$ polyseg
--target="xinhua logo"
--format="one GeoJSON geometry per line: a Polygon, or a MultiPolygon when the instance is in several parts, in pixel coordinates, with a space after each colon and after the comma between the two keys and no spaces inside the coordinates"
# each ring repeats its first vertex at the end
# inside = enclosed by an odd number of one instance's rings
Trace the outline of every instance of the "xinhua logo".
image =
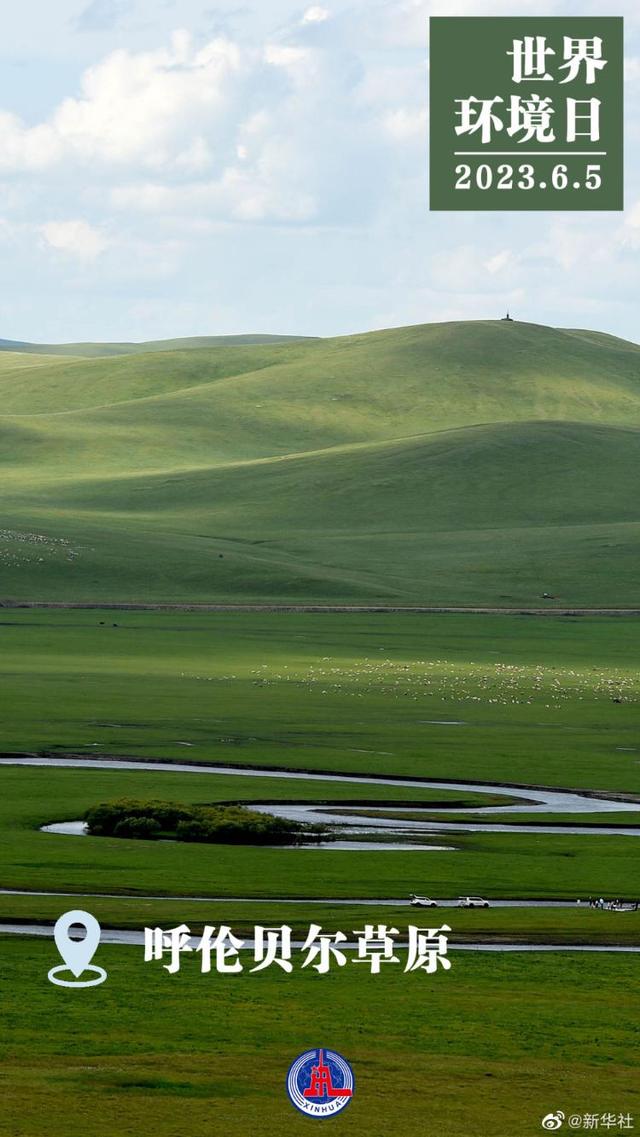
{"type": "Polygon", "coordinates": [[[298,1110],[306,1115],[318,1118],[333,1116],[342,1111],[351,1101],[354,1091],[354,1078],[351,1066],[340,1054],[327,1049],[316,1049],[304,1053],[292,1063],[287,1076],[287,1091],[291,1101],[298,1110]]]}

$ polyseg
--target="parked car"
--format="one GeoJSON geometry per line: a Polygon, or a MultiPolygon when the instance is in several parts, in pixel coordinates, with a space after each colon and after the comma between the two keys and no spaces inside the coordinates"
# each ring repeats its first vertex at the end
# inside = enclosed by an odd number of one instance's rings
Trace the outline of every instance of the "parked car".
{"type": "Polygon", "coordinates": [[[465,908],[489,908],[489,902],[484,898],[477,896],[463,896],[458,899],[458,906],[465,908]]]}
{"type": "Polygon", "coordinates": [[[419,896],[415,894],[411,894],[410,898],[410,902],[412,906],[429,908],[438,906],[436,901],[424,896],[419,896]]]}

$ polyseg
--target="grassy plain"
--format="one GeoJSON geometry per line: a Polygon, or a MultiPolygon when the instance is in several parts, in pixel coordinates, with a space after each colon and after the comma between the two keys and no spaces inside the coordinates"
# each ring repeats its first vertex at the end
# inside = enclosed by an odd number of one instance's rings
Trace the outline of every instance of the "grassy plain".
{"type": "Polygon", "coordinates": [[[542,1116],[557,1108],[570,1113],[639,1112],[640,1099],[633,1043],[639,1029],[628,989],[636,982],[635,956],[455,954],[451,973],[404,975],[400,966],[388,966],[377,978],[352,965],[323,977],[303,972],[215,977],[202,976],[193,957],[172,977],[157,964],[143,964],[141,948],[100,948],[100,962],[109,969],[109,982],[91,991],[65,992],[45,982],[52,959],[51,943],[1,941],[4,969],[12,979],[3,992],[3,1014],[7,1027],[0,1066],[3,1081],[2,1132],[13,1137],[41,1137],[44,1116],[49,1137],[68,1137],[72,1102],[74,1127],[95,1137],[113,1137],[115,1117],[121,1137],[150,1133],[161,1137],[259,1134],[263,1137],[306,1133],[309,1123],[290,1106],[283,1085],[290,1060],[318,1041],[348,1056],[354,1065],[357,1091],[353,1102],[334,1124],[348,1137],[395,1137],[436,1131],[444,1137],[508,1137],[539,1133],[542,1116]]]}
{"type": "MultiPolygon", "coordinates": [[[[337,1123],[346,1135],[390,1137],[436,1129],[444,1137],[501,1137],[540,1132],[540,1119],[551,1110],[639,1112],[632,991],[638,973],[635,954],[453,954],[454,971],[430,977],[390,969],[375,978],[352,965],[323,979],[303,971],[210,979],[187,965],[178,977],[143,963],[141,949],[101,947],[99,961],[109,969],[109,983],[88,992],[62,992],[45,981],[55,953],[50,941],[2,939],[2,1137],[42,1137],[68,1137],[70,1123],[95,1137],[132,1136],[151,1131],[159,1137],[299,1133],[307,1123],[290,1108],[282,1083],[290,1060],[316,1042],[336,1047],[355,1064],[358,1096],[337,1123]]],[[[538,621],[516,618],[6,611],[0,625],[1,727],[4,752],[122,756],[349,773],[532,783],[639,794],[636,621],[596,619],[538,621]]],[[[53,922],[68,907],[88,908],[108,927],[229,924],[241,935],[260,923],[291,926],[301,936],[312,922],[349,932],[378,921],[397,927],[450,925],[455,939],[631,945],[640,942],[640,915],[569,909],[412,910],[408,907],[335,905],[332,898],[405,898],[413,890],[448,898],[468,891],[497,896],[577,897],[597,893],[636,897],[640,843],[636,838],[486,833],[434,837],[455,851],[379,852],[242,848],[57,836],[38,832],[44,822],[78,818],[92,804],[124,795],[196,802],[269,800],[403,803],[478,800],[467,791],[273,778],[184,773],[1,766],[0,771],[0,886],[30,891],[25,897],[0,893],[0,920],[53,922]],[[286,898],[322,898],[322,904],[286,905],[286,898]],[[81,895],[37,897],[37,890],[81,895]]]]}
{"type": "MultiPolygon", "coordinates": [[[[637,722],[640,682],[637,661],[638,620],[591,618],[541,620],[511,617],[447,616],[123,613],[10,611],[0,621],[3,751],[124,755],[359,774],[521,783],[639,793],[640,789],[640,745],[637,722]]],[[[372,796],[367,789],[351,791],[351,796],[372,796]]]]}
{"type": "Polygon", "coordinates": [[[174,928],[184,921],[195,935],[206,925],[230,926],[236,934],[251,938],[256,924],[272,927],[289,926],[297,939],[304,941],[312,924],[320,924],[325,931],[351,934],[372,921],[396,928],[406,941],[409,926],[436,927],[446,924],[452,929],[450,939],[455,942],[547,944],[562,945],[638,946],[640,939],[640,913],[597,911],[587,907],[469,910],[445,907],[429,911],[382,903],[371,904],[295,903],[253,900],[242,902],[226,899],[209,901],[148,899],[143,896],[109,898],[91,895],[44,896],[32,895],[13,896],[0,893],[0,921],[18,921],[22,924],[38,923],[53,924],[63,912],[73,907],[89,908],[104,927],[141,931],[146,927],[174,928]]]}
{"type": "MultiPolygon", "coordinates": [[[[434,836],[432,842],[456,851],[376,852],[235,848],[58,836],[39,833],[42,823],[80,818],[91,805],[122,796],[202,803],[221,801],[322,801],[414,804],[447,800],[447,791],[416,787],[244,777],[241,768],[250,765],[350,773],[515,782],[638,793],[636,622],[599,619],[538,621],[505,617],[245,615],[18,611],[1,626],[2,730],[7,752],[120,756],[229,764],[239,767],[221,775],[109,770],[1,768],[0,844],[5,856],[2,884],[12,888],[160,896],[283,897],[407,897],[412,890],[449,898],[469,890],[499,896],[575,898],[595,893],[636,898],[640,843],[632,837],[487,832],[434,836]]],[[[591,913],[491,912],[456,916],[456,928],[521,934],[545,932],[597,938],[636,935],[636,919],[591,913]]],[[[3,897],[0,912],[26,919],[29,905],[21,898],[3,897]]],[[[32,916],[53,912],[55,904],[33,898],[32,916]]],[[[105,901],[112,920],[128,911],[105,901]]],[[[456,805],[462,791],[452,790],[448,797],[456,805]]],[[[151,903],[143,914],[166,910],[151,903]]]]}
{"type": "MultiPolygon", "coordinates": [[[[435,835],[432,843],[455,848],[455,852],[419,851],[372,852],[319,849],[278,849],[148,842],[105,838],[77,838],[37,832],[39,824],[81,817],[88,805],[120,794],[156,797],[166,784],[171,800],[197,801],[269,799],[316,800],[328,790],[313,791],[299,782],[267,784],[267,780],[217,777],[202,779],[189,775],[26,770],[3,769],[1,775],[4,792],[0,808],[0,842],[6,858],[2,884],[7,888],[165,895],[276,897],[408,897],[413,890],[447,898],[467,892],[487,892],[489,896],[575,898],[597,892],[636,899],[639,875],[640,841],[630,837],[511,834],[435,835]]],[[[329,788],[334,798],[353,793],[350,786],[329,788]]],[[[620,921],[609,922],[609,927],[620,928],[620,921]]]]}

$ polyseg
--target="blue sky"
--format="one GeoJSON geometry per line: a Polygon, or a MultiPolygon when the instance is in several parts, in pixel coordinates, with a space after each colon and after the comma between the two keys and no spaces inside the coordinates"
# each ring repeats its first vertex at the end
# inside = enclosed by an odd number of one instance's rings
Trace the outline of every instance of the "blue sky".
{"type": "Polygon", "coordinates": [[[564,326],[597,328],[638,340],[637,311],[640,294],[640,8],[629,0],[616,4],[615,14],[626,16],[626,212],[622,213],[430,214],[427,201],[427,32],[429,15],[608,15],[603,4],[504,2],[409,0],[259,0],[55,0],[24,0],[5,8],[0,56],[0,337],[39,341],[139,339],[258,331],[329,335],[411,323],[497,317],[508,307],[521,319],[564,326]]]}

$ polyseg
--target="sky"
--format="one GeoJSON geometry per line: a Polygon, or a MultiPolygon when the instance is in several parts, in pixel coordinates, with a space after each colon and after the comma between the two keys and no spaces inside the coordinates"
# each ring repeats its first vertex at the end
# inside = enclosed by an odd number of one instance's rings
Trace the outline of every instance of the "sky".
{"type": "Polygon", "coordinates": [[[435,0],[258,0],[23,0],[4,7],[0,60],[0,338],[31,341],[134,340],[257,332],[331,336],[407,324],[500,317],[508,307],[518,319],[564,327],[594,328],[639,341],[640,255],[640,10],[636,0],[621,0],[612,12],[590,0],[545,2],[435,0]],[[626,211],[622,213],[430,213],[428,206],[428,19],[430,15],[621,15],[625,16],[626,211]]]}

